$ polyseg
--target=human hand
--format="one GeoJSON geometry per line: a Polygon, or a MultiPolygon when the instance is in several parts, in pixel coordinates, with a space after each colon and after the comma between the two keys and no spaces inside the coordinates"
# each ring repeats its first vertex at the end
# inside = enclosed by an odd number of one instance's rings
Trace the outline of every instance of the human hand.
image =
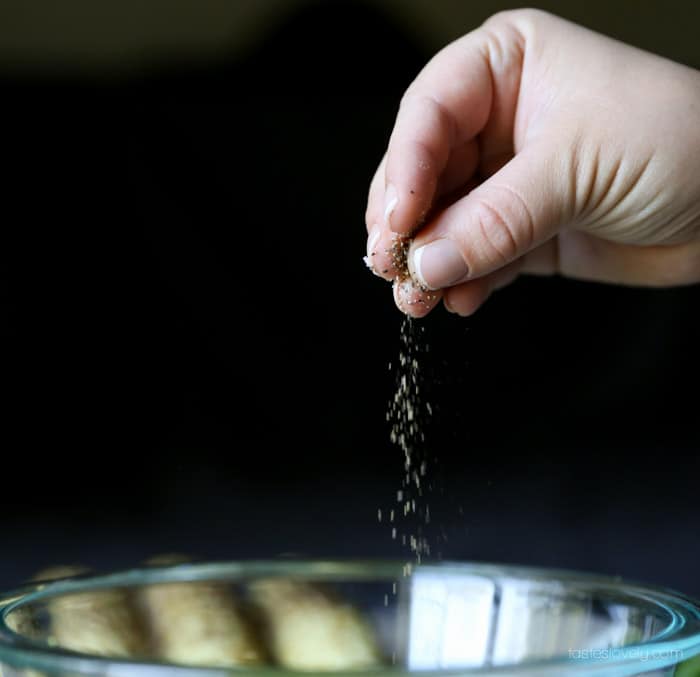
{"type": "Polygon", "coordinates": [[[394,297],[400,309],[413,316],[425,316],[442,298],[447,309],[465,316],[475,311],[493,291],[513,281],[520,273],[559,274],[573,278],[630,285],[669,286],[700,282],[700,72],[618,42],[544,12],[530,9],[503,12],[439,52],[414,80],[403,97],[387,151],[371,183],[366,218],[368,233],[368,264],[379,275],[394,282],[394,297]],[[401,250],[408,250],[408,270],[401,271],[401,250]]]}

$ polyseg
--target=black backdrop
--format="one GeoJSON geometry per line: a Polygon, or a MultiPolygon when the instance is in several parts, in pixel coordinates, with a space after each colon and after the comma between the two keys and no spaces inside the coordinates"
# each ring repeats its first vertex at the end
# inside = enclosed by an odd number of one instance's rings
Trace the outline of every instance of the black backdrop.
{"type": "MultiPolygon", "coordinates": [[[[377,508],[390,506],[402,473],[402,454],[390,444],[384,414],[394,386],[387,364],[398,355],[400,318],[387,287],[363,268],[365,189],[385,146],[401,92],[428,57],[384,17],[357,6],[328,4],[297,13],[242,60],[178,63],[120,78],[6,77],[0,84],[2,133],[2,393],[2,583],[9,586],[45,564],[79,562],[102,568],[129,566],[158,551],[187,551],[200,557],[383,556],[404,553],[376,518],[377,508]]],[[[439,309],[423,322],[431,350],[423,365],[437,413],[427,431],[433,480],[435,523],[445,528],[442,556],[590,569],[670,585],[700,596],[697,489],[698,457],[697,393],[700,289],[630,290],[551,279],[523,279],[497,295],[471,319],[458,319],[439,309]]]]}

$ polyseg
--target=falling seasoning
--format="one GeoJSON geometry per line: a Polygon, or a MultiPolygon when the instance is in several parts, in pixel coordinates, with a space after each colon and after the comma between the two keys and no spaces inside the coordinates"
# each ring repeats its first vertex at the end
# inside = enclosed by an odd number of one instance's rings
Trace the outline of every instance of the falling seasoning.
{"type": "MultiPolygon", "coordinates": [[[[395,391],[388,405],[386,415],[391,443],[403,454],[403,471],[399,488],[396,493],[396,504],[388,509],[390,536],[411,551],[411,556],[404,569],[404,575],[410,575],[414,565],[418,565],[432,553],[425,527],[431,522],[427,491],[432,488],[427,481],[428,465],[425,447],[425,426],[434,411],[427,401],[420,365],[429,349],[424,333],[426,328],[406,314],[400,327],[400,342],[398,360],[389,362],[389,370],[395,377],[395,391]]],[[[396,235],[385,252],[391,264],[380,273],[392,272],[395,300],[402,310],[418,303],[431,308],[437,298],[435,293],[425,288],[411,274],[408,263],[408,256],[412,241],[411,237],[396,235]]],[[[367,266],[377,274],[372,258],[376,252],[372,252],[364,259],[367,266]]],[[[379,509],[377,514],[380,524],[387,512],[379,509]]]]}
{"type": "MultiPolygon", "coordinates": [[[[400,343],[398,361],[394,364],[395,389],[387,410],[386,417],[389,427],[390,440],[403,454],[403,471],[400,487],[396,492],[396,503],[399,510],[390,509],[391,536],[393,540],[400,534],[402,544],[406,544],[410,550],[414,564],[420,564],[423,559],[430,555],[430,543],[424,528],[430,521],[430,511],[426,479],[428,468],[427,456],[425,448],[425,432],[427,421],[432,415],[432,409],[427,401],[420,364],[424,359],[429,347],[425,339],[425,328],[407,315],[402,321],[400,329],[400,343]]],[[[412,566],[403,570],[410,573],[412,566]]]]}

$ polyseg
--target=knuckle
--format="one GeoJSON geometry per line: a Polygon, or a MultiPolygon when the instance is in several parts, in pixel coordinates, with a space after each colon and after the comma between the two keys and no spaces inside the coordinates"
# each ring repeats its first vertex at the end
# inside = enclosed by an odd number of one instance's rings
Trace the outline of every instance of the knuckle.
{"type": "Polygon", "coordinates": [[[496,207],[488,200],[481,198],[475,205],[474,217],[477,230],[476,237],[479,244],[480,254],[493,264],[505,265],[516,257],[520,249],[517,232],[513,218],[507,211],[496,207]]]}
{"type": "Polygon", "coordinates": [[[496,33],[514,34],[523,38],[527,37],[532,38],[536,33],[538,27],[549,22],[555,17],[548,12],[535,8],[526,7],[517,9],[504,10],[497,13],[488,18],[483,24],[483,28],[492,30],[496,33]]]}
{"type": "MultiPolygon", "coordinates": [[[[458,125],[444,104],[432,94],[416,90],[409,90],[402,100],[402,109],[389,145],[392,150],[403,148],[415,153],[415,163],[419,169],[431,172],[437,172],[443,169],[448,159],[449,149],[454,143],[457,133],[458,125]]],[[[391,152],[391,163],[405,162],[405,155],[391,152]]]]}
{"type": "Polygon", "coordinates": [[[506,25],[512,24],[514,20],[516,12],[523,10],[501,10],[491,15],[483,24],[483,28],[497,28],[506,25]]]}
{"type": "Polygon", "coordinates": [[[482,38],[482,43],[481,47],[484,58],[488,61],[492,70],[507,72],[515,67],[515,71],[521,72],[527,40],[526,36],[532,32],[526,28],[527,22],[523,16],[517,13],[521,10],[508,10],[495,15],[485,22],[481,28],[482,38]]]}
{"type": "Polygon", "coordinates": [[[499,25],[521,25],[525,23],[532,25],[552,15],[546,11],[533,7],[523,7],[521,8],[502,10],[491,15],[486,21],[484,25],[494,24],[499,25]]]}
{"type": "Polygon", "coordinates": [[[433,93],[409,88],[402,98],[401,107],[404,113],[412,108],[418,119],[422,121],[421,127],[433,130],[439,130],[448,135],[451,143],[456,135],[457,125],[453,116],[443,102],[433,93]]]}
{"type": "Polygon", "coordinates": [[[527,251],[534,245],[536,237],[535,223],[534,216],[526,201],[519,192],[509,186],[504,184],[500,188],[503,199],[503,203],[508,206],[508,210],[512,215],[512,219],[507,221],[511,226],[511,231],[520,251],[527,251]]]}

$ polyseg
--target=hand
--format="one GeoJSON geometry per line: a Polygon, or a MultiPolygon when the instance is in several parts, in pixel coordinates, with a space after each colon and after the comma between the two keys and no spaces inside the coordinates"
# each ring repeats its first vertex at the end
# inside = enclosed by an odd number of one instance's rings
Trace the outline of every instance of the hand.
{"type": "Polygon", "coordinates": [[[378,275],[394,281],[394,297],[400,309],[414,316],[426,315],[442,298],[447,309],[465,316],[475,311],[493,291],[511,282],[521,273],[564,275],[573,278],[631,285],[668,286],[700,282],[700,72],[615,41],[538,10],[516,10],[495,15],[482,26],[443,49],[425,67],[403,96],[386,154],[371,183],[366,218],[368,230],[368,263],[378,275]],[[408,248],[408,275],[398,272],[396,249],[408,248]]]}

